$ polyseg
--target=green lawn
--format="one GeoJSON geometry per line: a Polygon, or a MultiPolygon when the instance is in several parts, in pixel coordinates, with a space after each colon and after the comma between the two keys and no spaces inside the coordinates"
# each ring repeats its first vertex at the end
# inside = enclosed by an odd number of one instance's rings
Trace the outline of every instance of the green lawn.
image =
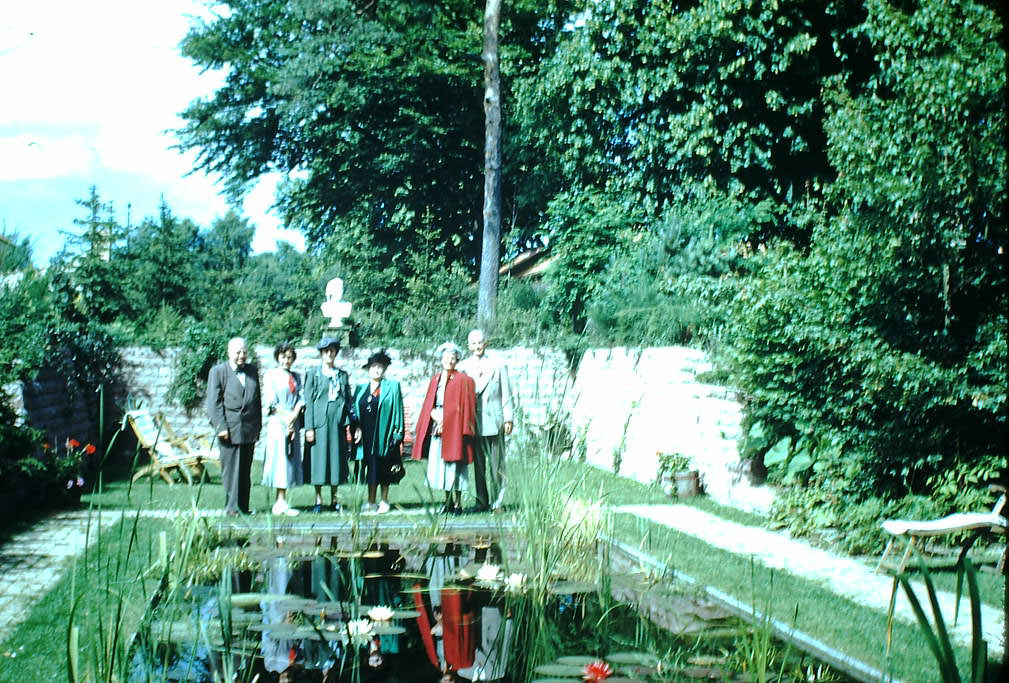
{"type": "MultiPolygon", "coordinates": [[[[883,655],[886,630],[885,615],[852,603],[823,589],[817,583],[760,567],[753,568],[749,559],[716,549],[695,538],[622,513],[614,518],[614,536],[667,562],[673,567],[750,604],[769,605],[773,616],[795,627],[866,663],[885,671],[888,665],[896,677],[906,680],[932,680],[935,666],[917,627],[897,623],[893,630],[894,651],[888,664],[883,655]]],[[[83,594],[75,616],[91,667],[109,660],[100,643],[109,641],[116,620],[109,617],[120,610],[123,633],[133,633],[160,576],[150,568],[157,564],[160,532],[174,535],[179,528],[170,520],[128,517],[102,534],[98,542],[68,572],[62,582],[39,603],[11,637],[0,645],[0,652],[17,652],[17,658],[4,658],[0,667],[0,681],[55,680],[66,679],[66,633],[75,596],[83,594]]],[[[611,505],[670,502],[660,491],[581,464],[538,457],[517,457],[510,461],[512,504],[518,504],[521,481],[546,481],[556,490],[566,489],[581,500],[611,505]]],[[[145,480],[131,486],[127,478],[106,482],[101,492],[84,497],[85,505],[130,511],[149,509],[213,509],[223,507],[223,494],[215,473],[213,483],[192,487],[145,480]]],[[[442,502],[425,489],[423,464],[410,462],[405,480],[391,492],[395,511],[383,519],[404,519],[395,506],[410,510],[442,502]]],[[[721,507],[702,496],[687,503],[743,524],[760,525],[760,517],[721,507]]],[[[253,489],[252,506],[256,513],[251,519],[268,518],[273,493],[257,485],[253,489]]],[[[999,577],[981,574],[982,590],[990,604],[1000,604],[1003,586],[999,577]]],[[[312,487],[304,486],[291,492],[291,504],[304,509],[314,502],[312,487]]],[[[341,487],[341,501],[346,505],[359,505],[365,493],[363,486],[341,487]]],[[[953,586],[950,572],[940,573],[939,583],[953,586]]],[[[252,481],[259,482],[261,464],[256,464],[252,481]]],[[[467,516],[468,522],[492,516],[467,516]]],[[[966,662],[967,653],[963,649],[957,653],[966,662]]]]}

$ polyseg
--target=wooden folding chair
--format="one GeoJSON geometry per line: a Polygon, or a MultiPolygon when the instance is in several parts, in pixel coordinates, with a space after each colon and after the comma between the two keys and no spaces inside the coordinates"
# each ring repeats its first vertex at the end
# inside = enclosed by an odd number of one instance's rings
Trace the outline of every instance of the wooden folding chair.
{"type": "MultiPolygon", "coordinates": [[[[895,520],[885,520],[881,525],[885,532],[892,534],[876,567],[877,573],[890,553],[895,540],[900,537],[905,537],[908,544],[896,570],[897,574],[903,572],[918,538],[943,535],[970,530],[989,531],[1006,535],[1007,521],[1003,514],[1007,499],[1005,486],[991,485],[990,490],[1001,494],[990,512],[955,513],[939,519],[923,521],[895,520]]],[[[961,560],[979,536],[975,533],[960,550],[961,560]]]]}
{"type": "Polygon", "coordinates": [[[170,485],[174,484],[176,471],[189,485],[193,483],[194,478],[201,479],[206,472],[205,462],[210,461],[219,462],[220,456],[216,449],[211,448],[209,439],[201,436],[186,438],[176,436],[162,414],[155,415],[145,409],[127,411],[124,417],[124,424],[128,423],[137,437],[139,443],[149,455],[151,462],[134,473],[132,480],[135,482],[145,476],[159,476],[170,485]]]}

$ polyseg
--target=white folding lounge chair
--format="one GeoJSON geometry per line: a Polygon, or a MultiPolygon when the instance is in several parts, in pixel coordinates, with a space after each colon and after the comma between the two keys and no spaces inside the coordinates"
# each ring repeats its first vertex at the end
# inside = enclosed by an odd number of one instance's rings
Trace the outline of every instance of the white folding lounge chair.
{"type": "MultiPolygon", "coordinates": [[[[907,537],[907,546],[897,568],[897,574],[903,571],[918,538],[943,535],[971,530],[989,531],[1006,534],[1007,520],[1003,514],[1007,499],[1005,487],[993,485],[989,488],[994,492],[1001,494],[990,512],[955,513],[939,519],[923,521],[897,520],[885,520],[881,525],[884,531],[892,535],[876,567],[877,572],[888,556],[895,540],[900,537],[907,537]]],[[[976,538],[976,534],[961,550],[960,556],[963,557],[976,538]]]]}
{"type": "Polygon", "coordinates": [[[187,483],[192,484],[194,477],[198,479],[204,475],[206,461],[220,461],[219,451],[211,448],[209,440],[205,437],[180,438],[176,436],[161,413],[155,415],[145,409],[128,411],[124,416],[124,426],[128,423],[133,430],[141,447],[150,455],[151,463],[135,471],[132,478],[134,482],[144,476],[158,475],[170,485],[174,484],[174,475],[177,471],[187,483]]]}

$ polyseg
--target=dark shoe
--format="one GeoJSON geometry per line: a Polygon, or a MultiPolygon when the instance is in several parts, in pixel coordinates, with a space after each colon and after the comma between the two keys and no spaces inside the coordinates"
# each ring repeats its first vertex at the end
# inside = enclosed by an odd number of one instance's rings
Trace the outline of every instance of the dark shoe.
{"type": "Polygon", "coordinates": [[[487,506],[477,504],[465,510],[466,513],[478,514],[481,513],[489,512],[490,508],[487,506]]]}
{"type": "Polygon", "coordinates": [[[341,512],[342,508],[342,506],[338,503],[333,502],[329,507],[330,512],[341,512]]]}
{"type": "Polygon", "coordinates": [[[321,513],[322,511],[322,505],[320,504],[314,504],[312,508],[312,512],[315,513],[321,513]]]}
{"type": "Polygon", "coordinates": [[[450,508],[449,513],[454,516],[458,516],[463,514],[463,510],[461,506],[457,505],[450,508]]]}

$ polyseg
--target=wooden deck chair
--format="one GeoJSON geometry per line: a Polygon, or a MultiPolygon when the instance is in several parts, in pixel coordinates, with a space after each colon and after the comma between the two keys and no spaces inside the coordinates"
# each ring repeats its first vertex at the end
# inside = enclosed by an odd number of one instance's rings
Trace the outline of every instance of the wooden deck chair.
{"type": "MultiPolygon", "coordinates": [[[[968,530],[989,531],[1002,534],[1006,534],[1007,520],[1003,513],[1007,500],[1006,489],[999,485],[991,485],[989,490],[1001,494],[990,512],[955,513],[939,519],[926,521],[886,520],[881,525],[884,531],[892,535],[876,567],[877,573],[886,559],[895,541],[900,537],[906,537],[907,545],[896,571],[902,573],[918,538],[950,534],[968,530]]],[[[974,533],[961,549],[959,556],[962,560],[979,535],[974,533]]]]}
{"type": "Polygon", "coordinates": [[[124,417],[124,427],[127,422],[134,432],[140,445],[147,451],[151,460],[149,464],[137,470],[131,479],[135,482],[142,477],[158,475],[170,485],[174,484],[176,471],[190,485],[194,478],[201,479],[206,471],[205,462],[210,461],[220,461],[219,451],[210,447],[210,441],[205,437],[180,438],[176,436],[161,413],[155,415],[145,409],[127,411],[124,417]]]}

